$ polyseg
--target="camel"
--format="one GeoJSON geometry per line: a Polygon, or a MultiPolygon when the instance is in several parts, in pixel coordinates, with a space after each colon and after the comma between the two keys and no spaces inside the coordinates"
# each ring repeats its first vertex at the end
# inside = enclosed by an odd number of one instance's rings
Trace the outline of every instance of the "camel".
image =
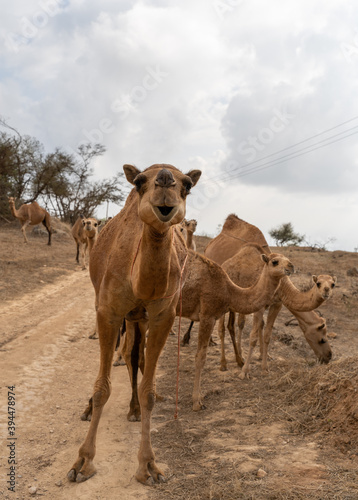
{"type": "Polygon", "coordinates": [[[12,215],[20,221],[22,231],[25,243],[29,243],[26,234],[26,230],[27,226],[34,226],[42,223],[45,227],[48,233],[48,245],[51,245],[51,236],[52,232],[51,225],[51,219],[50,214],[35,201],[29,204],[22,204],[18,210],[16,210],[15,205],[15,198],[9,197],[8,199],[12,215]]]}
{"type": "Polygon", "coordinates": [[[187,247],[192,250],[196,251],[196,244],[194,240],[193,239],[193,234],[195,231],[197,226],[197,222],[195,219],[187,220],[185,218],[182,224],[186,231],[186,239],[187,247]]]}
{"type": "MultiPolygon", "coordinates": [[[[291,274],[294,268],[289,259],[280,254],[273,253],[268,257],[258,245],[253,245],[262,259],[263,266],[256,282],[248,288],[242,288],[234,284],[220,266],[199,254],[189,250],[187,265],[187,276],[182,291],[182,303],[177,305],[176,316],[180,315],[193,321],[200,321],[195,367],[195,377],[193,395],[193,410],[197,411],[204,408],[200,392],[201,374],[205,364],[208,345],[216,320],[229,311],[239,312],[246,314],[257,311],[271,302],[280,281],[283,277],[291,274]]],[[[132,338],[124,347],[124,355],[130,374],[135,370],[129,368],[132,356],[131,351],[125,353],[128,346],[132,348],[135,342],[133,336],[138,331],[132,325],[131,330],[126,332],[127,337],[132,334],[132,338]]],[[[139,404],[135,400],[135,394],[132,394],[132,398],[128,420],[135,420],[140,414],[139,404]]],[[[141,331],[145,331],[145,320],[140,327],[141,331]]],[[[132,382],[136,377],[136,373],[130,376],[132,382]]],[[[134,359],[145,357],[136,355],[134,359]]]]}
{"type": "Polygon", "coordinates": [[[70,481],[82,482],[94,475],[96,470],[93,460],[95,455],[97,431],[103,408],[110,395],[111,389],[110,377],[112,362],[118,331],[127,315],[142,305],[148,313],[148,332],[144,371],[138,394],[142,417],[141,421],[142,429],[138,458],[139,464],[135,476],[138,482],[149,485],[166,481],[164,474],[157,465],[151,442],[151,415],[155,401],[155,373],[158,360],[174,321],[181,288],[186,278],[186,260],[188,251],[179,231],[172,227],[181,222],[185,215],[186,199],[191,189],[199,180],[201,172],[195,169],[184,174],[172,165],[158,164],[141,171],[131,164],[123,167],[127,180],[134,186],[127,198],[124,208],[103,228],[91,253],[90,264],[90,276],[95,290],[98,332],[100,348],[100,368],[94,387],[92,399],[92,417],[86,438],[79,450],[78,457],[67,475],[70,481]]]}
{"type": "Polygon", "coordinates": [[[98,236],[98,229],[102,222],[94,218],[86,218],[81,214],[77,220],[72,228],[72,235],[76,243],[77,250],[76,255],[76,260],[79,264],[79,255],[81,251],[82,270],[86,270],[86,265],[85,258],[87,249],[88,247],[88,253],[90,254],[98,236]]]}
{"type": "MultiPolygon", "coordinates": [[[[285,277],[281,279],[273,300],[271,304],[271,310],[268,315],[264,338],[262,345],[262,370],[267,372],[267,353],[273,326],[272,319],[277,317],[276,309],[281,302],[293,313],[305,312],[314,310],[331,297],[336,283],[336,278],[328,275],[312,276],[313,285],[305,291],[301,291],[295,287],[289,278],[285,277]]],[[[231,258],[224,262],[222,266],[234,283],[240,286],[249,286],[256,278],[262,266],[261,261],[254,253],[251,244],[243,247],[231,258]]],[[[239,314],[238,323],[239,331],[237,343],[235,339],[234,314],[230,313],[228,324],[229,331],[234,348],[238,365],[243,367],[240,377],[244,378],[247,374],[253,350],[258,336],[261,341],[260,330],[263,320],[264,310],[257,312],[254,321],[248,355],[245,363],[242,358],[241,343],[242,333],[245,323],[245,315],[239,314]]],[[[219,319],[218,331],[221,342],[221,370],[225,371],[227,367],[226,362],[224,340],[225,334],[224,317],[219,319]]],[[[317,333],[321,334],[322,326],[319,322],[317,333]]],[[[322,353],[317,352],[318,359],[322,353]]],[[[315,343],[311,346],[315,351],[315,343]]]]}
{"type": "MultiPolygon", "coordinates": [[[[300,298],[295,295],[294,307],[302,308],[295,311],[289,303],[284,303],[281,299],[286,301],[283,291],[281,298],[277,295],[269,307],[267,322],[264,333],[262,369],[267,372],[267,351],[274,322],[283,304],[287,307],[296,318],[300,317],[299,324],[308,343],[321,363],[328,363],[333,355],[327,339],[326,327],[322,325],[322,320],[313,310],[317,305],[315,298],[306,293],[304,301],[300,303],[300,298]]],[[[205,255],[221,265],[236,254],[239,250],[249,242],[254,242],[262,246],[268,256],[271,251],[261,231],[256,227],[240,219],[234,214],[230,214],[227,218],[219,235],[210,242],[205,250],[205,255]]],[[[263,319],[264,309],[254,314],[253,326],[250,335],[250,343],[249,358],[257,342],[257,338],[262,338],[263,319]]],[[[239,355],[238,360],[239,367],[244,365],[240,374],[240,378],[249,378],[249,362],[244,363],[241,354],[241,346],[238,346],[239,355]]],[[[228,326],[231,330],[230,334],[233,339],[234,334],[233,330],[235,321],[231,313],[228,326]]],[[[336,282],[335,278],[328,277],[329,287],[333,288],[336,282]]],[[[223,319],[219,323],[219,336],[223,336],[223,319]]],[[[239,316],[240,328],[243,329],[243,317],[239,316]]],[[[246,271],[249,280],[251,274],[249,265],[246,271]]],[[[222,370],[226,367],[225,362],[222,357],[222,370]]],[[[242,273],[239,284],[245,286],[241,280],[244,277],[242,273]]],[[[253,274],[251,279],[255,279],[253,274]]],[[[287,283],[287,279],[282,282],[287,283]]],[[[285,288],[287,294],[288,288],[285,288]]]]}

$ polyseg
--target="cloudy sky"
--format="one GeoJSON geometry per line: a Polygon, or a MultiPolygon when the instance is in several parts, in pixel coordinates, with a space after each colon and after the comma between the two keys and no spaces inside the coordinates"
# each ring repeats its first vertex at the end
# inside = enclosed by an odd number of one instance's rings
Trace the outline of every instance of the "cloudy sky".
{"type": "MultiPolygon", "coordinates": [[[[108,151],[95,165],[96,178],[110,177],[128,162],[142,169],[154,163],[170,163],[184,171],[199,167],[204,174],[189,199],[187,216],[198,220],[198,233],[215,235],[228,214],[233,212],[261,229],[269,241],[268,230],[290,221],[297,233],[305,235],[309,243],[323,244],[335,239],[327,248],[354,251],[358,244],[358,4],[352,1],[326,0],[195,0],[144,0],[140,1],[120,0],[13,0],[2,12],[0,27],[2,49],[0,53],[0,113],[13,127],[40,140],[49,153],[57,146],[73,152],[82,141],[102,142],[108,151]]],[[[109,214],[114,216],[120,208],[112,205],[109,214]]],[[[101,208],[98,215],[103,216],[106,209],[101,208]]]]}

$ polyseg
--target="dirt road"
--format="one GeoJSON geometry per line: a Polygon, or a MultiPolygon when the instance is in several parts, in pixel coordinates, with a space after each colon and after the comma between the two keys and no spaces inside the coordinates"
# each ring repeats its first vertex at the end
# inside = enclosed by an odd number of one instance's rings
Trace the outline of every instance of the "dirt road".
{"type": "MultiPolygon", "coordinates": [[[[67,277],[47,286],[33,295],[26,295],[15,302],[7,303],[0,307],[0,320],[3,343],[0,354],[1,371],[5,376],[1,390],[1,407],[5,408],[7,404],[7,386],[15,386],[16,404],[16,496],[8,490],[4,480],[4,471],[8,472],[6,440],[1,445],[2,454],[1,465],[2,472],[0,494],[5,498],[30,499],[29,487],[37,487],[36,496],[40,495],[47,499],[112,499],[120,497],[124,500],[145,498],[148,491],[133,478],[136,469],[140,432],[140,424],[128,422],[126,418],[130,389],[126,368],[118,367],[113,378],[113,393],[104,411],[99,432],[96,464],[99,473],[86,483],[76,484],[67,482],[66,475],[77,455],[78,448],[84,438],[89,423],[80,421],[80,414],[86,399],[90,396],[98,367],[98,341],[88,339],[88,334],[92,332],[95,320],[94,305],[94,292],[87,272],[77,271],[67,277]]],[[[2,411],[1,436],[7,438],[7,425],[2,411]]]]}

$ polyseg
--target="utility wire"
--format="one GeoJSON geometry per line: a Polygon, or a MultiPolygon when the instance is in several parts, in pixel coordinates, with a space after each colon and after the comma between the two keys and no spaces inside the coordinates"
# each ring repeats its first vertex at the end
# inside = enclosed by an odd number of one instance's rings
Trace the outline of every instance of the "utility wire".
{"type": "MultiPolygon", "coordinates": [[[[242,166],[238,166],[227,172],[228,173],[233,172],[237,170],[241,170],[264,160],[270,158],[290,149],[313,139],[338,128],[346,124],[358,119],[358,115],[337,125],[296,143],[254,161],[247,163],[242,166]]],[[[342,134],[347,132],[357,127],[353,127],[334,135],[322,140],[317,143],[306,146],[298,151],[303,151],[304,149],[309,148],[315,145],[328,140],[341,134],[342,134]]],[[[221,174],[218,174],[210,178],[206,179],[203,182],[219,180],[223,180],[221,174]]],[[[274,162],[282,158],[277,158],[270,161],[274,162]]],[[[294,154],[298,152],[297,151],[290,153],[290,154],[294,154]]]]}
{"type": "MultiPolygon", "coordinates": [[[[334,140],[328,143],[319,145],[311,145],[316,146],[306,151],[296,154],[294,154],[298,152],[294,152],[290,155],[285,155],[290,157],[288,158],[283,157],[276,160],[271,160],[271,161],[258,166],[254,167],[249,170],[239,173],[233,174],[226,178],[221,178],[222,181],[227,181],[236,178],[245,176],[277,165],[288,161],[295,158],[302,156],[316,150],[330,145],[345,139],[351,136],[358,134],[358,130],[352,133],[334,140]]],[[[352,128],[357,128],[356,126],[352,128]]]]}

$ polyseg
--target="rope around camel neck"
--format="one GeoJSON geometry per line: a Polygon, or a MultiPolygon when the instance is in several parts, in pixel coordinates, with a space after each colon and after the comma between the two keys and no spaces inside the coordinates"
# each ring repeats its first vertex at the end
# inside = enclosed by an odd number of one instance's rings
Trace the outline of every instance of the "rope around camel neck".
{"type": "MultiPolygon", "coordinates": [[[[181,328],[182,306],[182,285],[183,275],[188,256],[187,252],[181,269],[179,284],[180,295],[179,296],[179,310],[178,333],[178,345],[177,366],[176,389],[176,404],[174,416],[174,419],[177,419],[178,415],[178,409],[179,387],[179,376],[180,354],[180,342],[181,328]]],[[[142,236],[139,241],[137,249],[131,267],[130,278],[132,278],[133,269],[139,250],[142,239],[142,236]]],[[[171,298],[178,292],[178,288],[173,294],[162,298],[163,299],[171,298]]],[[[174,244],[174,229],[173,231],[172,244],[174,244]]]]}

